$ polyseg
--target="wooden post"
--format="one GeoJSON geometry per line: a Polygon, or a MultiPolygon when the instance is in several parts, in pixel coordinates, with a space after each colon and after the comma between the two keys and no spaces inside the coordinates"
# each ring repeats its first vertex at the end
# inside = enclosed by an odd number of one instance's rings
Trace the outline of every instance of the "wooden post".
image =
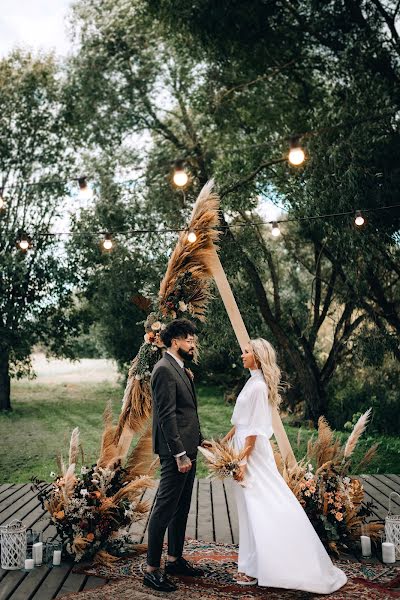
{"type": "MultiPolygon", "coordinates": [[[[230,285],[228,281],[216,250],[215,252],[212,267],[213,276],[226,309],[239,344],[242,351],[250,339],[235,299],[230,285]]],[[[292,466],[296,464],[296,460],[277,408],[273,406],[272,411],[272,422],[274,434],[281,454],[284,461],[287,461],[288,465],[292,466]]]]}

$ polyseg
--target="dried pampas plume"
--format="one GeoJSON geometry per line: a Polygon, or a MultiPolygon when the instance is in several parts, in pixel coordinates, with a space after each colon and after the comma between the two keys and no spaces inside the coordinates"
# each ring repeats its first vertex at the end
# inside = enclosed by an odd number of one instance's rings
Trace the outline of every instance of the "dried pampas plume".
{"type": "Polygon", "coordinates": [[[216,230],[219,222],[218,216],[219,198],[212,190],[214,183],[211,179],[202,189],[193,208],[188,229],[196,233],[196,241],[190,244],[188,240],[189,231],[181,232],[177,244],[170,258],[166,273],[161,283],[159,294],[161,311],[166,317],[171,310],[166,305],[166,300],[173,292],[177,283],[184,273],[189,272],[191,273],[193,287],[191,291],[191,297],[187,298],[191,306],[191,314],[204,322],[206,306],[210,297],[209,284],[212,277],[211,268],[215,245],[220,233],[216,230]]]}
{"type": "Polygon", "coordinates": [[[349,458],[353,452],[361,435],[364,432],[369,420],[371,414],[372,408],[369,408],[358,420],[346,444],[344,451],[344,458],[349,458]]]}
{"type": "MultiPolygon", "coordinates": [[[[166,273],[160,285],[159,296],[159,311],[166,318],[175,318],[174,312],[168,304],[171,296],[178,287],[183,286],[186,294],[185,301],[189,315],[204,322],[207,303],[211,297],[210,286],[212,278],[212,269],[215,252],[215,244],[219,235],[217,228],[219,221],[218,215],[219,203],[218,195],[213,190],[214,181],[210,180],[202,189],[195,203],[187,230],[181,233],[175,248],[169,260],[166,273]],[[188,239],[189,230],[195,232],[196,240],[191,244],[188,239]]],[[[118,447],[118,455],[123,458],[127,455],[133,434],[142,430],[151,415],[151,392],[148,378],[136,377],[140,351],[133,361],[129,373],[123,400],[123,405],[114,437],[114,445],[118,447]]]]}
{"type": "Polygon", "coordinates": [[[77,463],[79,448],[79,429],[77,426],[72,432],[71,436],[69,452],[69,465],[73,464],[72,463],[76,464],[77,463]]]}

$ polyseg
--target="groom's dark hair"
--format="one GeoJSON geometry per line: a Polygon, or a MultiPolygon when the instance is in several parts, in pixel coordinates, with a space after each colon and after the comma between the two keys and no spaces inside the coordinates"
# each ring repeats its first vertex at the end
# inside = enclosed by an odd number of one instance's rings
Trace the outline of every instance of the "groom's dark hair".
{"type": "Polygon", "coordinates": [[[168,349],[172,343],[172,339],[176,338],[180,338],[185,339],[189,335],[194,335],[196,332],[196,327],[192,322],[187,319],[182,318],[174,320],[167,325],[165,329],[160,332],[160,336],[162,341],[168,349]]]}

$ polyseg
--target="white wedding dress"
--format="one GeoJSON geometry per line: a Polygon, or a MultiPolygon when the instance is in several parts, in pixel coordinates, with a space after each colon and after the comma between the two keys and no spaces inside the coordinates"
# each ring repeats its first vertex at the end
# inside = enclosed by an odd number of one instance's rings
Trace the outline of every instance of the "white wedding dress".
{"type": "Polygon", "coordinates": [[[252,370],[251,375],[237,399],[231,422],[235,425],[234,446],[238,449],[244,448],[246,436],[257,435],[255,445],[248,459],[244,483],[248,487],[243,487],[235,481],[234,485],[239,519],[239,544],[238,571],[258,579],[258,585],[272,587],[300,590],[322,594],[328,594],[337,590],[348,581],[345,573],[333,565],[325,549],[302,507],[287,485],[277,469],[269,439],[273,433],[271,407],[268,401],[268,389],[261,370],[252,370]]]}

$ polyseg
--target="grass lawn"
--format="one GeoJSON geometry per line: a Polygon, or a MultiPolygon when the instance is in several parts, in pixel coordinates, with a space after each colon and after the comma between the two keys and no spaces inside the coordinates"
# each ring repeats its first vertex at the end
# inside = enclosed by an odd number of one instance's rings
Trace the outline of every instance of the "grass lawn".
{"type": "MultiPolygon", "coordinates": [[[[101,416],[107,401],[112,399],[115,417],[119,414],[121,406],[122,388],[113,382],[73,383],[67,382],[59,384],[19,381],[12,384],[12,412],[0,414],[0,483],[17,483],[28,482],[33,475],[48,481],[51,471],[56,471],[55,456],[61,451],[67,456],[70,434],[73,428],[79,425],[86,464],[90,464],[97,460],[102,428],[102,420],[101,416]]],[[[224,404],[221,391],[216,388],[207,388],[199,386],[199,410],[203,433],[207,438],[216,437],[226,433],[230,427],[230,419],[233,407],[224,404]]],[[[381,441],[380,451],[373,461],[363,472],[378,473],[399,473],[399,462],[400,442],[397,438],[385,436],[370,436],[366,433],[356,451],[355,459],[359,458],[377,440],[381,441]]],[[[288,435],[297,458],[301,458],[305,453],[307,441],[313,432],[305,428],[297,428],[286,426],[288,435]]],[[[200,457],[197,471],[198,477],[204,477],[207,473],[200,457]]],[[[346,440],[349,434],[338,432],[341,439],[346,440]]]]}

